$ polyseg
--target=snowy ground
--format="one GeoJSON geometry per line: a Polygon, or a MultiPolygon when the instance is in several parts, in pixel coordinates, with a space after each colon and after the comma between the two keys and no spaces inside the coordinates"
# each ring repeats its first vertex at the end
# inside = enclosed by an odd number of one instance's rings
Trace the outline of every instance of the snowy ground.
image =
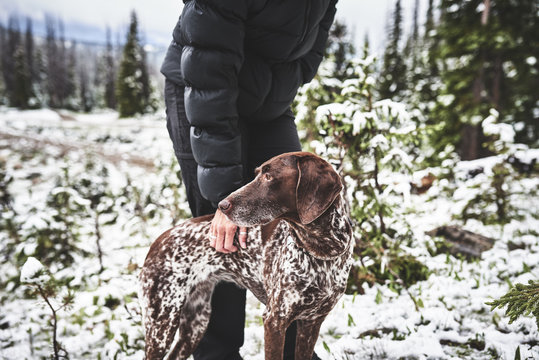
{"type": "MultiPolygon", "coordinates": [[[[101,227],[104,271],[100,273],[91,221],[81,217],[80,241],[78,246],[92,255],[75,255],[75,262],[67,268],[53,262],[50,269],[56,279],[72,277],[70,285],[76,292],[73,306],[59,312],[59,340],[72,359],[142,359],[143,340],[140,312],[136,298],[136,276],[151,242],[187,209],[184,198],[170,189],[177,185],[172,148],[161,114],[141,118],[118,120],[115,112],[87,115],[58,113],[48,110],[22,112],[0,108],[0,163],[4,163],[3,171],[13,178],[7,189],[13,198],[13,210],[2,213],[18,222],[21,239],[12,239],[3,228],[0,237],[0,359],[29,359],[44,358],[51,354],[50,313],[44,302],[28,296],[28,286],[19,284],[21,258],[33,254],[37,246],[30,233],[49,219],[53,211],[45,206],[45,201],[55,187],[64,168],[68,168],[72,181],[83,175],[88,158],[106,166],[109,173],[107,187],[118,200],[116,223],[101,227]],[[136,200],[139,207],[129,205],[136,200]]],[[[518,346],[522,359],[539,359],[539,333],[533,318],[522,317],[510,325],[500,309],[492,312],[486,302],[507,292],[509,285],[539,278],[539,218],[539,198],[527,196],[539,183],[536,177],[522,179],[512,185],[523,192],[511,200],[521,208],[522,217],[502,227],[498,225],[487,226],[475,221],[467,221],[465,228],[497,239],[492,249],[482,254],[482,260],[469,262],[446,255],[431,256],[426,248],[434,240],[424,233],[444,224],[464,225],[452,217],[461,209],[470,193],[460,190],[472,180],[479,186],[489,180],[480,176],[468,181],[463,174],[461,183],[455,184],[439,181],[424,195],[408,195],[402,205],[412,226],[416,240],[408,252],[418,257],[432,272],[429,278],[412,286],[409,291],[425,305],[417,311],[410,297],[404,291],[400,296],[385,286],[365,287],[365,295],[345,295],[323,324],[316,351],[324,359],[513,359],[518,346]],[[508,243],[519,245],[513,250],[509,250],[508,243]],[[458,189],[450,195],[447,188],[458,189]]],[[[248,300],[245,344],[241,353],[245,359],[263,360],[262,306],[251,295],[248,300]]],[[[466,174],[468,168],[479,165],[461,162],[454,170],[466,174]]],[[[488,159],[479,164],[488,170],[488,159]]],[[[538,157],[537,152],[529,151],[529,156],[538,157]]]]}

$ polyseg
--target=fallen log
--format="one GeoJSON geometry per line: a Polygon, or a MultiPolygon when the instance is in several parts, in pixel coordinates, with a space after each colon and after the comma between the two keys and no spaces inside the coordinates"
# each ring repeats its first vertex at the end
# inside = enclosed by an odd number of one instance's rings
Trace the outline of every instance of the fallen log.
{"type": "Polygon", "coordinates": [[[444,225],[427,232],[425,233],[432,237],[443,237],[448,245],[437,247],[437,253],[448,253],[455,256],[462,255],[468,258],[480,258],[482,252],[486,251],[492,248],[495,240],[491,238],[469,231],[453,225],[444,225]]]}

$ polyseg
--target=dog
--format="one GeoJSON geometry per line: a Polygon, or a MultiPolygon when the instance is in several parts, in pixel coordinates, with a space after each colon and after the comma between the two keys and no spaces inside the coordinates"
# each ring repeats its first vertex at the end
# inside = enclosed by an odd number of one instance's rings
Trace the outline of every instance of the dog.
{"type": "Polygon", "coordinates": [[[188,220],[163,233],[151,246],[140,274],[141,291],[140,295],[145,331],[145,353],[147,359],[186,359],[195,349],[206,329],[211,313],[210,301],[214,285],[221,280],[231,281],[251,291],[266,307],[264,314],[264,347],[266,360],[282,360],[285,332],[292,321],[297,320],[295,360],[311,360],[322,322],[344,292],[352,260],[353,243],[352,228],[342,193],[343,186],[340,177],[329,163],[312,153],[296,152],[274,157],[257,168],[254,180],[231,194],[219,203],[219,208],[231,221],[240,226],[249,227],[247,247],[230,254],[219,253],[209,245],[209,232],[212,215],[188,220]]]}

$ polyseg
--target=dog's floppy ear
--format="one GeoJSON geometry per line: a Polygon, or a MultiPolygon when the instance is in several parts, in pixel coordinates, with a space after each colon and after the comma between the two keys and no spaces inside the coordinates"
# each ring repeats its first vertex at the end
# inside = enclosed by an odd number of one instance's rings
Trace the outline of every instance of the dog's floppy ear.
{"type": "Polygon", "coordinates": [[[341,191],[343,187],[339,176],[329,163],[314,155],[297,157],[298,177],[298,181],[296,191],[296,204],[299,217],[302,224],[308,224],[315,220],[327,210],[341,191]]]}

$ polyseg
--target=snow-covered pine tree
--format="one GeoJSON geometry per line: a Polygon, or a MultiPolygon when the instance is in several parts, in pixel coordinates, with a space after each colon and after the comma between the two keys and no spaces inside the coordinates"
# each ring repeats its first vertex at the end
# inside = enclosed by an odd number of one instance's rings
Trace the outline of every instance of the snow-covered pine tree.
{"type": "Polygon", "coordinates": [[[45,208],[36,208],[32,210],[38,214],[36,221],[23,226],[23,235],[26,241],[35,245],[32,253],[27,253],[24,249],[18,256],[18,262],[23,261],[29,256],[34,256],[48,266],[54,264],[56,269],[61,269],[71,266],[76,259],[78,255],[84,256],[89,255],[87,251],[80,247],[80,242],[86,219],[88,219],[88,207],[90,201],[82,197],[73,186],[74,181],[67,166],[62,169],[62,175],[56,178],[56,187],[51,190],[46,199],[45,208]]]}
{"type": "Polygon", "coordinates": [[[536,198],[539,190],[532,188],[528,189],[524,186],[515,186],[538,171],[535,160],[521,160],[524,153],[530,150],[527,145],[514,142],[515,132],[511,125],[499,122],[499,113],[492,108],[489,116],[482,121],[483,132],[488,136],[488,140],[485,144],[494,155],[480,167],[476,169],[477,173],[467,178],[457,178],[455,186],[459,189],[467,191],[454,194],[453,199],[463,205],[453,207],[453,217],[466,222],[471,219],[479,221],[486,225],[500,225],[501,227],[514,221],[522,221],[527,215],[529,204],[522,202],[522,198],[536,198]]]}
{"type": "Polygon", "coordinates": [[[425,126],[424,135],[421,139],[426,164],[439,164],[439,152],[433,152],[431,143],[435,142],[432,133],[436,133],[439,128],[438,119],[431,115],[436,105],[437,97],[441,87],[437,61],[435,57],[437,48],[434,14],[434,0],[429,0],[426,16],[426,20],[422,32],[420,31],[419,18],[420,11],[419,6],[420,2],[416,1],[414,6],[412,28],[403,51],[406,71],[405,81],[408,87],[400,94],[405,100],[414,121],[421,126],[425,126]]]}
{"type": "Polygon", "coordinates": [[[99,165],[95,158],[88,157],[85,166],[84,171],[78,174],[76,179],[73,184],[73,188],[88,202],[86,209],[88,215],[92,218],[93,226],[92,234],[95,238],[97,254],[100,266],[100,272],[104,271],[102,241],[104,228],[115,223],[117,219],[118,214],[115,202],[116,194],[113,194],[110,188],[110,180],[109,169],[104,165],[99,165]]]}
{"type": "Polygon", "coordinates": [[[69,280],[57,280],[49,270],[42,265],[40,261],[33,257],[29,257],[21,269],[20,282],[28,286],[33,290],[29,294],[34,297],[39,297],[44,301],[51,313],[50,320],[48,323],[51,327],[51,333],[50,340],[52,343],[52,350],[51,359],[57,360],[64,359],[69,359],[69,355],[67,351],[58,339],[60,331],[58,327],[59,317],[59,312],[66,309],[73,304],[75,297],[74,293],[68,286],[69,280]]]}
{"type": "Polygon", "coordinates": [[[361,283],[390,280],[390,286],[397,291],[427,277],[427,268],[410,255],[403,252],[400,244],[410,245],[414,241],[410,227],[401,213],[403,198],[409,195],[410,188],[395,186],[394,179],[405,177],[412,167],[411,158],[416,151],[415,142],[418,137],[417,127],[405,109],[404,105],[387,100],[375,101],[373,95],[375,82],[373,77],[375,58],[366,54],[363,59],[350,59],[348,77],[343,81],[333,78],[324,78],[324,69],[332,65],[323,66],[319,79],[302,89],[297,107],[298,117],[303,125],[303,118],[310,116],[311,99],[316,99],[321,106],[317,107],[313,134],[317,138],[309,144],[315,151],[331,161],[344,179],[351,213],[358,242],[356,252],[358,259],[368,261],[365,266],[352,268],[349,291],[362,291],[361,283]],[[331,89],[330,103],[322,102],[328,98],[328,89],[331,89]]]}
{"type": "Polygon", "coordinates": [[[135,11],[131,12],[131,21],[126,42],[123,49],[123,53],[119,68],[118,76],[116,84],[116,93],[118,104],[118,109],[120,117],[128,117],[137,114],[145,113],[150,100],[150,95],[148,73],[146,66],[144,50],[139,38],[138,29],[138,21],[135,11]]]}
{"type": "Polygon", "coordinates": [[[330,29],[328,45],[327,44],[325,58],[330,58],[333,65],[332,76],[333,77],[343,81],[347,76],[347,71],[349,66],[350,58],[356,53],[349,30],[345,23],[338,20],[336,20],[330,29]]]}
{"type": "Polygon", "coordinates": [[[20,243],[21,240],[20,231],[21,226],[18,214],[13,205],[14,201],[14,197],[10,188],[14,180],[12,173],[5,159],[0,159],[0,229],[3,229],[0,233],[0,254],[2,254],[2,260],[6,261],[11,258],[16,248],[20,243]]]}
{"type": "Polygon", "coordinates": [[[403,99],[403,92],[407,89],[406,78],[406,65],[402,53],[401,45],[402,35],[402,9],[400,0],[396,0],[395,4],[395,8],[392,14],[392,23],[388,31],[386,48],[384,54],[382,67],[379,80],[378,91],[381,99],[389,99],[399,101],[403,99]]]}

